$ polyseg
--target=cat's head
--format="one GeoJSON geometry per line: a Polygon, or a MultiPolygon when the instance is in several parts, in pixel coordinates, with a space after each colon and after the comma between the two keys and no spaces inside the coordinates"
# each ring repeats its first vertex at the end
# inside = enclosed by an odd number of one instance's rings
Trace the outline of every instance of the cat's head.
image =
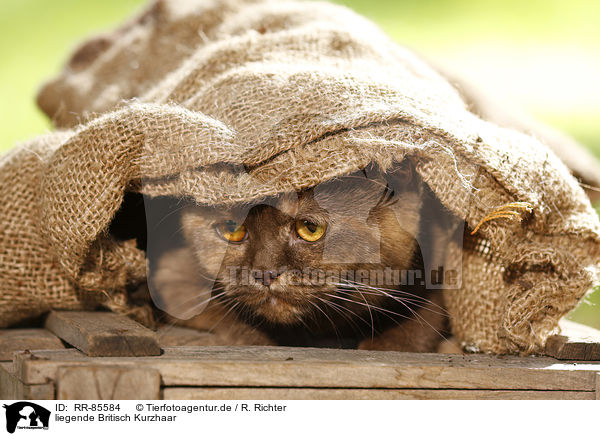
{"type": "Polygon", "coordinates": [[[181,218],[183,233],[195,257],[198,276],[214,284],[213,294],[218,294],[224,301],[235,302],[237,309],[250,316],[281,324],[296,324],[310,318],[327,306],[333,307],[353,305],[355,311],[366,305],[374,304],[386,295],[368,291],[363,285],[383,276],[411,269],[417,247],[416,237],[420,224],[420,211],[422,203],[422,184],[409,169],[401,168],[391,174],[370,176],[362,172],[339,178],[311,189],[279,196],[263,203],[247,207],[221,208],[190,205],[184,208],[181,218]]]}

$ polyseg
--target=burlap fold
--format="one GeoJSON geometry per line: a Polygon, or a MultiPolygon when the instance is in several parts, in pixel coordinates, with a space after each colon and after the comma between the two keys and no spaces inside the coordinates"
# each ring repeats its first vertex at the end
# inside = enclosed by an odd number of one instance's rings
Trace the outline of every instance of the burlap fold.
{"type": "MultiPolygon", "coordinates": [[[[158,1],[140,16],[111,34],[90,41],[77,52],[63,73],[41,91],[38,101],[62,130],[30,141],[9,153],[1,160],[0,253],[0,326],[6,326],[54,308],[94,307],[100,304],[127,311],[126,285],[144,281],[145,257],[132,241],[118,241],[107,230],[127,191],[143,192],[146,196],[187,196],[207,205],[254,201],[279,193],[306,188],[375,163],[385,170],[398,161],[409,159],[443,205],[472,229],[494,209],[513,202],[525,202],[532,206],[525,220],[493,220],[482,225],[474,237],[467,236],[462,256],[462,288],[445,294],[453,330],[463,344],[486,352],[538,352],[561,316],[571,309],[594,282],[599,258],[600,223],[586,196],[563,163],[536,138],[479,118],[453,85],[414,54],[388,40],[374,25],[344,8],[324,3],[219,0],[215,1],[158,1]]],[[[461,247],[450,247],[449,256],[460,259],[461,247]]]]}

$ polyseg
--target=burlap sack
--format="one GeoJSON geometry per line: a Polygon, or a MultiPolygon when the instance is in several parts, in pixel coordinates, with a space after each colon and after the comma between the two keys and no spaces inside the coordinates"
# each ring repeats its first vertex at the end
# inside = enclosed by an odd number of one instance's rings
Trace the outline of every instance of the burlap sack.
{"type": "Polygon", "coordinates": [[[10,152],[1,162],[0,257],[0,326],[6,326],[55,308],[91,307],[102,304],[121,311],[131,310],[125,291],[127,285],[144,281],[145,259],[133,240],[119,241],[107,230],[127,190],[152,195],[188,196],[208,205],[249,202],[282,192],[306,188],[375,163],[386,170],[395,161],[410,159],[445,208],[466,222],[469,231],[479,226],[476,238],[467,237],[463,257],[458,246],[449,248],[450,259],[463,259],[462,288],[445,294],[453,330],[463,344],[486,352],[538,352],[560,317],[570,310],[593,283],[599,258],[599,222],[586,196],[563,163],[535,138],[485,121],[472,112],[455,87],[414,54],[388,40],[372,24],[344,8],[323,3],[222,1],[208,2],[158,1],[138,19],[115,32],[103,43],[89,43],[80,50],[62,76],[45,88],[38,101],[60,127],[73,127],[41,137],[10,152]],[[484,220],[492,211],[514,202],[530,204],[532,212],[521,214],[525,219],[484,220]]]}
{"type": "MultiPolygon", "coordinates": [[[[114,107],[119,101],[141,96],[200,47],[215,40],[228,37],[230,32],[220,24],[252,3],[264,3],[265,0],[212,1],[206,0],[154,1],[141,15],[114,31],[92,38],[81,45],[71,57],[62,74],[45,85],[38,94],[38,105],[53,121],[57,127],[71,127],[92,116],[114,107]]],[[[587,150],[565,135],[545,125],[536,122],[514,108],[505,107],[489,95],[435,64],[436,69],[458,90],[471,112],[500,126],[513,128],[535,137],[555,152],[577,178],[584,183],[584,190],[593,201],[600,201],[600,191],[593,187],[600,187],[600,164],[587,150]]],[[[343,20],[350,17],[341,8],[312,10],[308,7],[299,11],[300,16],[287,15],[283,21],[279,16],[268,22],[270,32],[274,31],[276,26],[288,26],[294,23],[335,19],[343,20]]],[[[259,33],[267,29],[254,26],[259,33]]],[[[248,26],[242,26],[238,31],[249,30],[248,26]]]]}

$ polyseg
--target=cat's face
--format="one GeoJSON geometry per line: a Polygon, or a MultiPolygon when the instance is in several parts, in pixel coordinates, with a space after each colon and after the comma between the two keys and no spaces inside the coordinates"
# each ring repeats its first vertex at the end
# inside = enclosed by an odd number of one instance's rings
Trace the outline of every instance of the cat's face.
{"type": "Polygon", "coordinates": [[[197,263],[198,275],[207,280],[214,280],[215,293],[219,293],[224,300],[236,303],[236,308],[253,317],[274,323],[297,324],[316,316],[326,305],[353,306],[352,311],[365,310],[384,296],[380,293],[356,291],[358,283],[366,283],[390,269],[397,271],[410,269],[417,248],[416,235],[419,230],[422,187],[415,179],[403,173],[391,184],[384,178],[367,179],[361,172],[303,192],[283,195],[268,202],[248,208],[233,208],[225,209],[190,205],[182,212],[182,225],[185,238],[191,246],[197,263]]]}

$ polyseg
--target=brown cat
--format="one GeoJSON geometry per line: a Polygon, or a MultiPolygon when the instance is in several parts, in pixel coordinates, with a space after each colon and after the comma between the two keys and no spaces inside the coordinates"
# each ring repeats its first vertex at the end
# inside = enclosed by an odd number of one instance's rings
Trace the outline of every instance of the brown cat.
{"type": "Polygon", "coordinates": [[[206,207],[188,202],[176,209],[183,241],[182,246],[161,250],[152,263],[149,284],[155,303],[178,323],[214,333],[209,344],[237,345],[242,344],[267,345],[317,346],[426,352],[436,350],[443,339],[447,325],[440,291],[427,290],[422,280],[424,273],[422,250],[417,241],[426,224],[421,218],[425,192],[424,183],[405,165],[388,174],[359,172],[298,193],[285,194],[256,205],[227,208],[206,207]]]}

